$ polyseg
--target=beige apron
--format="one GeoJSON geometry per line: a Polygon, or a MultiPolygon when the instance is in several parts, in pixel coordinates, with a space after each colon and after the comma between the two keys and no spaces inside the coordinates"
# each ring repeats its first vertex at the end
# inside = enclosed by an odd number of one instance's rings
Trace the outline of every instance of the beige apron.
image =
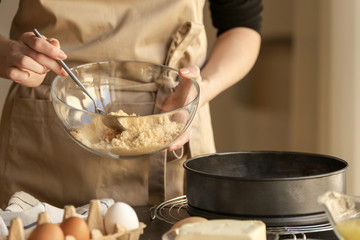
{"type": "MultiPolygon", "coordinates": [[[[42,201],[62,207],[66,204],[80,205],[88,203],[90,199],[108,197],[135,205],[155,204],[174,197],[183,194],[183,161],[190,157],[215,151],[208,104],[201,108],[195,118],[191,139],[183,148],[175,153],[165,152],[146,158],[123,160],[102,158],[84,150],[72,141],[62,128],[56,116],[49,96],[51,80],[55,76],[50,73],[43,84],[37,88],[27,88],[17,85],[11,87],[3,112],[0,130],[1,135],[0,144],[0,199],[1,207],[5,206],[13,193],[20,190],[28,192],[42,201]]],[[[12,25],[11,37],[16,40],[24,31],[31,31],[35,27],[46,36],[60,39],[62,49],[68,54],[67,63],[71,66],[89,62],[107,60],[139,60],[168,65],[177,68],[194,64],[201,66],[205,62],[206,38],[202,22],[203,0],[89,0],[21,0],[19,8],[12,25]]]]}

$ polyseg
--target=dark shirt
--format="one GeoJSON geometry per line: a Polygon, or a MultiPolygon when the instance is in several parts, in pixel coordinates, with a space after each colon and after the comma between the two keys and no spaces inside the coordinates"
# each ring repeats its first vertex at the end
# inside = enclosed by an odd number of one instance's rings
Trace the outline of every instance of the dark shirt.
{"type": "Polygon", "coordinates": [[[210,4],[210,8],[212,20],[214,27],[218,29],[217,36],[228,30],[235,27],[247,27],[253,29],[261,34],[261,28],[262,18],[261,13],[263,9],[262,0],[209,0],[210,4]]]}

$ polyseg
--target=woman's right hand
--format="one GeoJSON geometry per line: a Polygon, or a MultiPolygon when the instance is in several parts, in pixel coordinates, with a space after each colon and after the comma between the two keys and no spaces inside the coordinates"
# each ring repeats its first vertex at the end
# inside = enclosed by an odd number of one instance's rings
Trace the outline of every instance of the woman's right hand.
{"type": "Polygon", "coordinates": [[[6,53],[3,60],[3,72],[6,78],[8,78],[21,85],[29,87],[36,87],[40,85],[44,79],[46,75],[50,70],[54,71],[57,75],[67,76],[66,72],[56,60],[63,60],[67,58],[66,54],[60,49],[59,41],[55,39],[50,39],[44,40],[35,36],[35,34],[31,32],[27,32],[22,34],[19,41],[8,40],[6,53]]]}

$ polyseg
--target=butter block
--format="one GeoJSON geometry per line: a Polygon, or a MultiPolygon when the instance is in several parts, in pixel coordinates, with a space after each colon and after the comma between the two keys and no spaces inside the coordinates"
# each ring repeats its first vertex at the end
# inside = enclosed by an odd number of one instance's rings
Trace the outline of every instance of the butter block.
{"type": "Polygon", "coordinates": [[[253,220],[236,220],[221,219],[217,220],[211,220],[203,222],[192,223],[186,224],[180,227],[178,237],[177,235],[176,240],[220,240],[218,239],[227,240],[266,240],[266,228],[265,224],[261,221],[253,220]]]}

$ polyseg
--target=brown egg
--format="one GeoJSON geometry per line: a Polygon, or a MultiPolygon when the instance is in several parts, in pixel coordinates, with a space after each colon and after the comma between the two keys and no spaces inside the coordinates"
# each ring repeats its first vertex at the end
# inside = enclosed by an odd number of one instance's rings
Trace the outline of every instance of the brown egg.
{"type": "Polygon", "coordinates": [[[65,236],[71,235],[72,236],[77,240],[89,240],[90,238],[90,231],[88,226],[85,220],[81,218],[77,217],[69,217],[60,224],[60,226],[65,236]]]}
{"type": "Polygon", "coordinates": [[[30,234],[28,240],[46,240],[50,239],[55,240],[64,240],[64,234],[60,227],[56,224],[48,223],[44,223],[42,224],[37,226],[30,234]]]}
{"type": "Polygon", "coordinates": [[[207,221],[207,219],[202,217],[198,217],[194,216],[196,217],[189,217],[181,220],[174,224],[171,228],[172,229],[179,228],[183,225],[189,223],[202,222],[207,221]]]}

